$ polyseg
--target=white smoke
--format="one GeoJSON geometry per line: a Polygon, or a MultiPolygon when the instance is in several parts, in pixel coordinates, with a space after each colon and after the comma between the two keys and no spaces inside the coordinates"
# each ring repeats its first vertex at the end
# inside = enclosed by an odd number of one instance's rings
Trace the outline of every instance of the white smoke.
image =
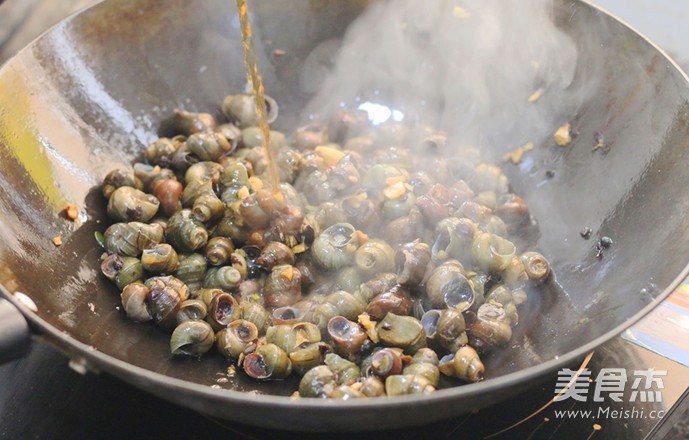
{"type": "Polygon", "coordinates": [[[403,119],[412,125],[423,123],[442,129],[456,142],[474,145],[490,151],[485,157],[495,159],[495,154],[552,133],[586,98],[585,90],[571,90],[577,59],[576,46],[569,36],[555,26],[552,19],[553,8],[551,0],[388,0],[372,4],[349,28],[333,60],[323,53],[338,49],[332,41],[324,42],[324,50],[316,49],[312,58],[305,63],[304,80],[314,85],[314,76],[322,78],[318,94],[308,107],[310,113],[325,117],[339,108],[365,108],[376,122],[386,119],[403,119]],[[538,100],[529,99],[538,89],[542,92],[538,100]]]}

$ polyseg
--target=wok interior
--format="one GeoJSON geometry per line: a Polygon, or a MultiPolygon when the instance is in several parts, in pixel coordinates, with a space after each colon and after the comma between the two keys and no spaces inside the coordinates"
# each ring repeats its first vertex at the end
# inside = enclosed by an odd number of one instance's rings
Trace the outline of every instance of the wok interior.
{"type": "MultiPolygon", "coordinates": [[[[0,279],[8,292],[23,291],[37,303],[39,317],[57,329],[117,359],[176,378],[224,388],[289,395],[295,383],[252,383],[237,378],[219,385],[228,364],[215,354],[201,360],[169,359],[168,336],[150,325],[137,325],[123,316],[116,289],[99,275],[98,260],[100,253],[93,232],[105,230],[104,204],[98,185],[105,174],[117,164],[130,164],[142,147],[156,138],[159,125],[176,108],[203,111],[216,108],[226,93],[244,89],[245,79],[235,13],[228,2],[195,0],[153,1],[117,0],[103,3],[52,29],[0,71],[0,152],[3,168],[0,178],[0,279]],[[81,215],[75,224],[60,214],[68,202],[78,204],[81,215]],[[60,234],[63,245],[56,248],[50,240],[60,234]]],[[[684,77],[652,46],[604,14],[581,2],[564,1],[556,3],[555,19],[580,45],[576,82],[597,74],[599,87],[572,118],[579,137],[571,148],[536,148],[528,167],[504,166],[517,193],[524,193],[541,230],[537,247],[551,262],[557,280],[527,302],[509,354],[490,357],[486,365],[490,378],[518,372],[573,351],[622,326],[659,297],[682,274],[689,259],[689,174],[682,169],[689,162],[687,86],[684,77]],[[595,132],[603,132],[611,150],[606,156],[590,152],[595,132]],[[601,260],[596,259],[595,241],[605,234],[615,241],[601,260]],[[578,236],[583,227],[591,227],[595,235],[588,241],[578,236]],[[553,179],[544,178],[547,168],[555,172],[553,179]]],[[[298,77],[305,58],[321,41],[340,37],[367,2],[326,2],[302,0],[289,2],[255,2],[254,9],[258,51],[267,91],[281,104],[276,128],[290,132],[310,95],[301,89],[298,77]],[[284,49],[289,56],[275,58],[270,55],[274,48],[284,49]]],[[[462,396],[463,388],[456,388],[452,396],[462,396]]]]}

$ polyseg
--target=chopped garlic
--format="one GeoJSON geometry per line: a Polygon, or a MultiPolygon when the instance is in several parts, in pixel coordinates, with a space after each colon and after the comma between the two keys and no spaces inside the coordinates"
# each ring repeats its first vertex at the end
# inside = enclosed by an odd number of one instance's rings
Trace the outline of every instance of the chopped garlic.
{"type": "Polygon", "coordinates": [[[77,219],[78,217],[78,209],[76,205],[71,203],[69,203],[66,208],[66,214],[67,218],[73,221],[77,219]]]}
{"type": "Polygon", "coordinates": [[[385,198],[391,200],[397,199],[403,196],[407,190],[406,186],[403,181],[399,181],[391,185],[388,185],[383,191],[385,198]]]}
{"type": "Polygon", "coordinates": [[[380,340],[376,328],[376,322],[371,320],[371,316],[366,313],[358,315],[358,323],[363,327],[367,334],[370,340],[374,343],[378,343],[380,340]]]}
{"type": "Polygon", "coordinates": [[[333,165],[345,156],[344,152],[334,147],[325,145],[321,145],[316,147],[314,151],[318,155],[323,158],[328,165],[333,165]]]}
{"type": "Polygon", "coordinates": [[[565,146],[572,142],[571,131],[571,127],[569,123],[566,123],[562,126],[555,132],[554,137],[556,143],[561,146],[565,146]]]}
{"type": "Polygon", "coordinates": [[[511,151],[508,152],[502,156],[502,161],[505,162],[511,161],[513,164],[518,165],[522,160],[525,153],[532,150],[534,148],[534,144],[532,142],[528,142],[528,143],[511,151]]]}
{"type": "Polygon", "coordinates": [[[237,193],[237,195],[238,199],[242,199],[250,195],[249,189],[245,186],[242,186],[237,193]]]}
{"type": "Polygon", "coordinates": [[[306,245],[304,243],[300,243],[292,248],[293,253],[295,254],[299,254],[304,252],[308,249],[306,245]]]}
{"type": "Polygon", "coordinates": [[[251,187],[251,188],[254,192],[258,191],[263,188],[264,184],[262,180],[258,177],[254,176],[250,176],[252,177],[249,177],[249,183],[251,187]]]}
{"type": "Polygon", "coordinates": [[[533,93],[532,93],[528,99],[529,102],[531,103],[535,103],[541,96],[543,92],[543,90],[544,89],[540,88],[533,93]]]}
{"type": "Polygon", "coordinates": [[[458,5],[455,5],[452,12],[455,17],[458,18],[462,19],[466,19],[470,18],[471,14],[467,10],[462,7],[458,5]]]}

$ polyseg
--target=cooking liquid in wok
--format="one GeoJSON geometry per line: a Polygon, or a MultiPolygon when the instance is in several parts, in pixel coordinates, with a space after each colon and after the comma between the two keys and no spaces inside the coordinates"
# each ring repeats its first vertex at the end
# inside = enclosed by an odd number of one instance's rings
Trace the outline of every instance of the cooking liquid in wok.
{"type": "Polygon", "coordinates": [[[236,0],[237,7],[239,12],[240,25],[245,66],[247,71],[247,78],[251,84],[255,100],[258,123],[262,136],[262,146],[267,162],[267,179],[276,195],[280,195],[279,184],[279,173],[273,151],[269,148],[270,138],[270,130],[267,118],[267,114],[266,101],[264,95],[264,88],[256,61],[256,56],[253,42],[251,26],[248,19],[248,8],[245,0],[236,0]]]}

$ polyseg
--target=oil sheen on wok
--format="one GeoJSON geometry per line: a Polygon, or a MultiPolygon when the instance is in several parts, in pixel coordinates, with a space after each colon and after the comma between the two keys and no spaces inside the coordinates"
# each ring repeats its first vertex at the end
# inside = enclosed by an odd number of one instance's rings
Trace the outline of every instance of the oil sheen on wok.
{"type": "MultiPolygon", "coordinates": [[[[301,377],[298,394],[303,397],[353,398],[433,392],[442,383],[458,384],[482,380],[485,369],[480,357],[508,348],[513,326],[518,325],[518,307],[527,300],[527,290],[550,277],[548,261],[518,237],[536,226],[523,199],[510,192],[509,182],[498,166],[481,162],[478,149],[453,144],[443,133],[430,127],[391,122],[372,127],[365,112],[342,110],[327,121],[300,127],[289,137],[272,130],[269,143],[279,171],[280,187],[277,193],[266,177],[267,165],[253,97],[247,94],[228,95],[222,104],[223,121],[207,113],[174,112],[175,136],[158,139],[146,148],[142,158],[130,168],[111,170],[102,186],[112,224],[103,233],[102,273],[121,291],[123,310],[133,321],[149,322],[171,333],[170,348],[175,356],[201,356],[210,351],[220,352],[237,371],[259,381],[279,380],[293,374],[301,377]]],[[[273,120],[277,115],[278,105],[266,95],[273,120]]]]}

